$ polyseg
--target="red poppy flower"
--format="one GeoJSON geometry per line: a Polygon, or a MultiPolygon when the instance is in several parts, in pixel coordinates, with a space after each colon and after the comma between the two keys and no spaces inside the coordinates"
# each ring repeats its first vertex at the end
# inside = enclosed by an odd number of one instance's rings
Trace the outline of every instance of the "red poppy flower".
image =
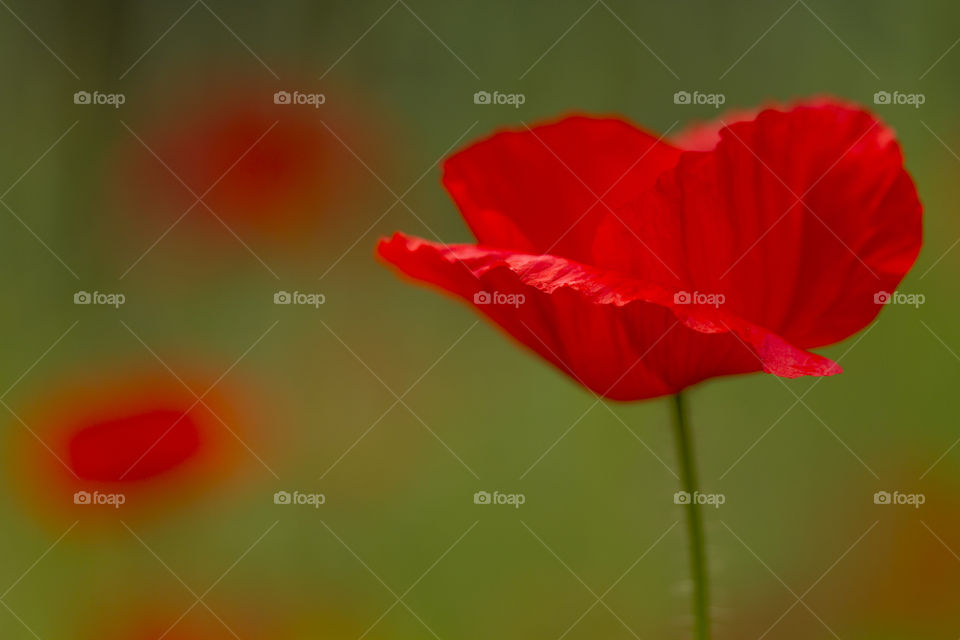
{"type": "Polygon", "coordinates": [[[477,244],[446,245],[398,234],[378,244],[379,254],[407,275],[463,298],[525,345],[598,394],[621,401],[668,395],[709,377],[762,370],[784,377],[835,375],[840,366],[806,350],[840,341],[867,325],[878,314],[877,292],[893,291],[916,259],[921,243],[921,206],[892,132],[870,114],[851,106],[823,100],[789,107],[765,109],[755,117],[695,135],[694,149],[683,150],[620,119],[577,116],[525,130],[500,132],[457,153],[445,162],[443,181],[477,239],[477,244]]]}
{"type": "Polygon", "coordinates": [[[31,504],[69,519],[128,519],[136,514],[151,512],[168,501],[182,501],[223,475],[236,453],[229,443],[229,433],[221,420],[234,430],[242,429],[231,404],[214,390],[200,402],[175,379],[156,376],[129,376],[123,379],[85,380],[44,396],[42,409],[23,414],[27,429],[17,429],[23,444],[16,446],[18,472],[29,480],[19,483],[29,490],[31,504]]]}

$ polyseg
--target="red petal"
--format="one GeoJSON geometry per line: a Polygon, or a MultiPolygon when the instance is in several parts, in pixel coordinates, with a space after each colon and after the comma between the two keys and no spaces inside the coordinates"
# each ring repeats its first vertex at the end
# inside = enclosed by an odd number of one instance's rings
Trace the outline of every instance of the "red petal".
{"type": "Polygon", "coordinates": [[[620,119],[573,116],[554,123],[516,131],[500,132],[459,152],[447,160],[444,166],[444,183],[481,245],[537,253],[550,253],[585,262],[589,262],[593,237],[600,220],[634,194],[651,186],[662,171],[674,165],[680,152],[657,138],[620,119]]]}
{"type": "Polygon", "coordinates": [[[878,291],[893,291],[916,259],[921,243],[921,204],[892,133],[867,112],[821,101],[814,105],[798,106],[787,112],[766,109],[753,121],[736,123],[720,131],[721,140],[712,152],[685,152],[674,168],[666,172],[658,183],[618,215],[603,221],[596,242],[597,263],[665,286],[726,295],[724,310],[777,333],[804,349],[840,341],[867,325],[881,308],[873,298],[878,291]]]}
{"type": "Polygon", "coordinates": [[[636,400],[672,393],[709,377],[762,370],[782,376],[833,375],[841,369],[830,360],[796,348],[778,336],[717,309],[675,304],[673,291],[613,272],[606,272],[556,256],[525,254],[470,245],[445,246],[397,234],[378,244],[379,255],[408,275],[446,290],[474,305],[513,337],[598,394],[617,400],[636,400]],[[482,292],[524,296],[522,304],[481,303],[475,296],[482,292]]]}
{"type": "Polygon", "coordinates": [[[694,122],[670,138],[670,142],[677,147],[687,151],[709,151],[715,148],[720,139],[720,130],[736,122],[754,120],[758,114],[758,110],[733,109],[724,112],[719,118],[707,121],[694,122]]]}

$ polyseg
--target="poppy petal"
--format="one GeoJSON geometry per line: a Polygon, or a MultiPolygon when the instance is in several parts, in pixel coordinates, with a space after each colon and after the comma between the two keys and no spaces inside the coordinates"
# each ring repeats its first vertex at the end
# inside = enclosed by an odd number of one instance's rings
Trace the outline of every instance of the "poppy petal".
{"type": "Polygon", "coordinates": [[[752,120],[758,115],[758,110],[736,109],[725,111],[722,116],[712,120],[695,122],[685,127],[678,133],[670,137],[671,144],[686,151],[708,151],[713,149],[720,140],[720,133],[721,129],[736,122],[752,120]]]}
{"type": "Polygon", "coordinates": [[[617,400],[635,400],[672,393],[709,377],[762,370],[786,377],[839,374],[839,366],[827,359],[795,347],[781,337],[713,307],[676,304],[671,290],[614,272],[606,272],[557,256],[527,254],[470,245],[447,246],[399,234],[378,244],[379,255],[408,276],[439,287],[471,303],[514,338],[596,393],[617,400]]]}
{"type": "Polygon", "coordinates": [[[597,225],[610,210],[618,208],[633,194],[652,186],[660,173],[674,165],[680,154],[679,150],[621,119],[574,116],[556,122],[515,131],[500,132],[455,154],[445,162],[443,182],[481,245],[534,253],[549,253],[588,262],[597,225]]]}
{"type": "Polygon", "coordinates": [[[664,285],[725,295],[724,310],[773,331],[799,347],[808,348],[838,342],[866,326],[883,307],[874,300],[878,292],[893,291],[916,259],[921,243],[921,205],[893,134],[868,112],[841,105],[818,102],[784,111],[764,110],[755,120],[736,123],[720,130],[720,141],[711,152],[685,152],[675,167],[663,175],[655,187],[601,223],[595,242],[596,264],[664,285]]]}

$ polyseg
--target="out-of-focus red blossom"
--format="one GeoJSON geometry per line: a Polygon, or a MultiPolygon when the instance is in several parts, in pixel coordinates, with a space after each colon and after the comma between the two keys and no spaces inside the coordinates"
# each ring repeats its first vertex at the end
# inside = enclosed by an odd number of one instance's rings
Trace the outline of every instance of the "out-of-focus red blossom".
{"type": "MultiPolygon", "coordinates": [[[[859,522],[880,521],[863,543],[864,547],[853,560],[856,564],[832,581],[836,608],[857,616],[866,637],[875,637],[892,630],[903,630],[900,634],[893,633],[890,637],[953,637],[958,620],[956,600],[960,594],[960,575],[956,570],[955,550],[960,544],[960,485],[954,471],[944,464],[930,468],[930,457],[922,456],[917,459],[905,461],[899,469],[885,474],[884,481],[892,487],[900,487],[899,494],[923,496],[921,506],[905,505],[901,508],[872,504],[862,507],[862,513],[844,512],[847,518],[859,516],[859,522]],[[877,557],[883,557],[883,562],[876,562],[877,557]]],[[[876,488],[864,487],[866,495],[876,488]]],[[[899,451],[901,459],[908,457],[899,451]]]]}
{"type": "Polygon", "coordinates": [[[239,626],[234,616],[225,619],[223,612],[217,612],[223,622],[219,621],[211,614],[201,607],[197,616],[192,610],[189,615],[182,618],[182,611],[171,607],[162,616],[157,613],[144,614],[137,620],[126,620],[120,624],[110,622],[110,628],[100,628],[88,635],[90,640],[157,640],[161,638],[165,640],[229,640],[237,638],[276,637],[264,629],[256,630],[239,626]]]}
{"type": "Polygon", "coordinates": [[[357,138],[357,128],[338,105],[274,104],[274,90],[256,83],[215,81],[206,87],[174,91],[175,98],[158,98],[165,106],[160,115],[149,115],[131,125],[134,134],[125,139],[119,158],[120,207],[124,216],[154,211],[162,218],[151,226],[152,233],[173,223],[202,195],[203,203],[197,203],[181,223],[187,228],[202,229],[227,241],[233,241],[217,217],[239,235],[278,236],[286,240],[313,226],[344,199],[357,177],[359,165],[337,138],[341,138],[369,158],[369,145],[357,138]]]}
{"type": "MultiPolygon", "coordinates": [[[[78,380],[65,389],[54,389],[40,398],[40,408],[22,415],[28,429],[17,427],[19,442],[10,449],[15,451],[14,469],[31,505],[59,519],[116,520],[152,513],[169,502],[180,502],[203,493],[205,487],[221,479],[233,464],[236,453],[224,422],[235,432],[244,432],[244,425],[232,403],[214,389],[200,402],[176,380],[168,376],[135,375],[118,378],[78,380]],[[96,504],[98,495],[123,495],[122,505],[96,504]]],[[[203,390],[200,382],[192,388],[203,390]]]]}
{"type": "Polygon", "coordinates": [[[818,618],[826,621],[841,638],[954,638],[957,621],[957,599],[960,594],[960,577],[953,552],[960,544],[960,485],[952,468],[930,467],[930,459],[940,453],[932,450],[912,461],[909,457],[917,452],[898,451],[901,468],[884,470],[884,486],[897,487],[903,496],[922,495],[922,506],[877,504],[869,498],[878,489],[869,476],[855,483],[844,483],[834,500],[817,504],[817,520],[804,529],[808,547],[792,547],[793,564],[776,565],[779,576],[789,585],[811,584],[821,578],[805,600],[818,615],[796,605],[796,598],[786,590],[768,589],[764,583],[740,579],[727,597],[726,614],[716,627],[716,639],[762,638],[793,640],[832,637],[818,618]],[[835,560],[835,568],[820,577],[835,560]],[[862,533],[862,539],[844,552],[862,533]]]}
{"type": "Polygon", "coordinates": [[[171,630],[167,631],[171,623],[157,621],[153,623],[143,623],[126,630],[121,634],[116,635],[108,640],[157,640],[161,638],[169,640],[227,640],[234,637],[230,630],[215,621],[202,626],[202,628],[190,628],[191,625],[179,624],[171,630]]]}
{"type": "Polygon", "coordinates": [[[477,239],[477,244],[445,245],[399,234],[379,242],[379,255],[407,275],[463,298],[526,346],[598,394],[617,400],[634,400],[670,394],[710,377],[761,370],[786,377],[840,373],[838,364],[806,350],[840,341],[866,326],[880,310],[875,293],[894,290],[914,262],[921,244],[921,205],[892,132],[867,111],[833,101],[819,100],[783,108],[771,108],[727,126],[700,126],[689,136],[678,136],[696,150],[684,150],[617,118],[577,116],[523,130],[500,132],[453,155],[445,162],[443,182],[477,239]]]}

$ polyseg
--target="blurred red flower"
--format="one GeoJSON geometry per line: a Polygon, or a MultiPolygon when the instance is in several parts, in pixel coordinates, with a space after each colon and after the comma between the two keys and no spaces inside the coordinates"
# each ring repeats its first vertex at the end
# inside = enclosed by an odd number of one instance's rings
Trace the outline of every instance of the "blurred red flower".
{"type": "Polygon", "coordinates": [[[120,206],[125,215],[131,211],[153,211],[162,215],[162,223],[151,225],[151,234],[167,228],[189,209],[183,221],[188,228],[209,230],[209,234],[233,242],[224,225],[241,236],[280,236],[285,242],[313,226],[348,194],[357,177],[358,164],[337,137],[345,138],[365,156],[370,153],[365,140],[358,140],[355,117],[343,115],[342,98],[326,105],[324,93],[309,94],[318,104],[292,104],[275,95],[276,89],[248,79],[222,78],[211,69],[212,81],[200,87],[178,87],[149,101],[151,111],[130,125],[131,136],[124,138],[119,159],[120,206]]]}
{"type": "Polygon", "coordinates": [[[102,420],[78,427],[67,439],[68,463],[80,479],[98,482],[134,482],[151,478],[176,468],[197,453],[201,446],[200,426],[193,410],[165,408],[144,408],[132,414],[102,420]]]}
{"type": "MultiPolygon", "coordinates": [[[[289,107],[286,113],[278,113],[274,105],[267,103],[268,95],[263,95],[259,104],[251,100],[208,104],[193,113],[181,114],[176,123],[168,125],[156,147],[157,153],[197,196],[211,189],[204,199],[213,211],[230,223],[266,229],[291,223],[298,217],[303,220],[314,206],[326,181],[327,145],[320,123],[289,107]]],[[[197,213],[203,217],[209,215],[202,206],[197,213]]],[[[161,182],[168,182],[169,176],[159,176],[161,182]]],[[[177,202],[183,191],[170,199],[177,202]]]]}
{"type": "Polygon", "coordinates": [[[523,130],[500,132],[450,157],[445,164],[443,181],[479,243],[447,245],[398,234],[379,243],[378,253],[405,274],[463,298],[529,348],[598,394],[617,400],[633,400],[670,394],[710,377],[761,370],[784,377],[835,375],[840,366],[806,350],[840,341],[866,326],[880,311],[876,293],[893,291],[916,259],[921,243],[921,205],[892,132],[866,111],[832,101],[822,100],[764,111],[754,117],[710,130],[702,127],[689,139],[696,150],[680,149],[620,119],[577,116],[523,130]]]}
{"type": "MultiPolygon", "coordinates": [[[[201,607],[198,616],[192,610],[188,616],[181,614],[178,619],[177,609],[171,607],[161,616],[159,612],[141,613],[138,620],[126,620],[121,625],[107,617],[111,624],[102,623],[100,628],[86,636],[91,640],[227,640],[239,637],[265,637],[259,634],[251,635],[252,630],[245,627],[240,630],[233,629],[236,624],[232,617],[228,623],[223,617],[219,620],[201,607]]],[[[112,617],[117,618],[117,613],[113,612],[112,617]]],[[[261,633],[267,630],[256,629],[261,633]]],[[[127,614],[125,618],[133,618],[127,614]]]]}
{"type": "Polygon", "coordinates": [[[152,512],[169,501],[179,502],[202,493],[201,489],[222,477],[234,455],[226,440],[230,435],[221,420],[234,430],[243,430],[234,407],[213,389],[201,402],[175,379],[168,377],[134,375],[121,378],[86,379],[45,395],[40,408],[24,415],[25,429],[20,430],[23,446],[16,446],[18,473],[28,481],[20,483],[29,491],[31,505],[70,519],[131,519],[134,515],[152,512]]]}

